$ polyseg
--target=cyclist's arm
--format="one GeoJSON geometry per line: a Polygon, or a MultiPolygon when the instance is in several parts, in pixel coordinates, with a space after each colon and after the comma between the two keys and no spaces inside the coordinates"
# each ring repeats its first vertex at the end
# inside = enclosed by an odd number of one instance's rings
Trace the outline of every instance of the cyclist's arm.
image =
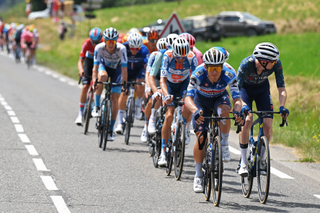
{"type": "Polygon", "coordinates": [[[167,87],[167,83],[166,85],[167,81],[167,77],[161,77],[160,80],[160,86],[162,90],[162,92],[164,95],[165,96],[169,95],[167,87]]]}
{"type": "Polygon", "coordinates": [[[122,75],[122,82],[123,84],[125,80],[127,83],[127,67],[121,67],[122,75]]]}
{"type": "Polygon", "coordinates": [[[155,76],[156,76],[158,72],[160,69],[162,61],[162,56],[163,56],[160,51],[156,56],[154,62],[150,71],[150,75],[155,76]]]}
{"type": "Polygon", "coordinates": [[[285,106],[286,101],[287,97],[287,95],[286,88],[284,87],[280,87],[279,89],[278,87],[279,97],[280,106],[285,106]]]}
{"type": "Polygon", "coordinates": [[[190,80],[190,81],[187,88],[187,94],[185,100],[185,104],[188,109],[194,114],[198,109],[195,104],[194,101],[194,97],[195,99],[197,89],[197,85],[200,85],[200,79],[196,76],[197,72],[195,72],[191,75],[190,80]]]}
{"type": "Polygon", "coordinates": [[[122,45],[123,47],[121,49],[121,64],[122,78],[122,82],[123,84],[125,80],[126,82],[128,81],[127,78],[127,61],[128,63],[127,56],[126,47],[122,45]]]}
{"type": "Polygon", "coordinates": [[[144,65],[145,73],[145,83],[146,87],[150,87],[149,82],[148,75],[149,77],[149,72],[147,72],[147,65],[144,65]]]}
{"type": "Polygon", "coordinates": [[[98,49],[98,44],[95,48],[94,53],[94,64],[92,72],[92,76],[93,86],[95,82],[97,77],[98,77],[98,71],[100,60],[99,62],[100,58],[100,51],[98,49]]]}
{"type": "Polygon", "coordinates": [[[82,58],[80,57],[78,61],[78,68],[79,72],[78,75],[79,77],[83,76],[84,72],[83,63],[84,65],[84,58],[82,58]]]}
{"type": "Polygon", "coordinates": [[[95,83],[97,76],[98,78],[98,73],[99,63],[98,65],[94,65],[93,68],[92,73],[92,77],[93,85],[95,83]]]}
{"type": "Polygon", "coordinates": [[[155,77],[151,75],[149,75],[149,84],[154,94],[155,93],[157,92],[157,89],[156,84],[154,79],[155,77]]]}
{"type": "Polygon", "coordinates": [[[194,100],[191,96],[187,96],[185,99],[185,105],[192,113],[193,115],[198,109],[195,104],[194,101],[194,100]]]}

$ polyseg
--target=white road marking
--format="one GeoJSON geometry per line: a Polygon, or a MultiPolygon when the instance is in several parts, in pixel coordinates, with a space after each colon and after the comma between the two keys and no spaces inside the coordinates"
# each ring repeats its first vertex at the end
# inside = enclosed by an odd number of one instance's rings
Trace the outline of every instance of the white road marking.
{"type": "Polygon", "coordinates": [[[57,186],[55,184],[51,176],[40,176],[45,186],[48,190],[58,190],[57,186]]]}
{"type": "Polygon", "coordinates": [[[39,155],[34,146],[32,145],[25,145],[25,146],[28,151],[30,155],[34,156],[39,155]]]}
{"type": "Polygon", "coordinates": [[[74,82],[68,82],[69,85],[73,86],[78,85],[74,82]]]}
{"type": "Polygon", "coordinates": [[[53,73],[50,71],[46,71],[45,74],[50,75],[53,73]]]}
{"type": "Polygon", "coordinates": [[[320,199],[320,195],[314,194],[314,196],[320,199]]]}
{"type": "Polygon", "coordinates": [[[59,213],[70,213],[70,212],[63,198],[61,197],[63,196],[50,196],[59,213]]]}
{"type": "Polygon", "coordinates": [[[52,73],[52,77],[57,78],[60,76],[54,73],[53,75],[52,73]]]}
{"type": "Polygon", "coordinates": [[[10,117],[13,124],[14,123],[20,123],[19,119],[16,117],[10,117]]]}
{"type": "Polygon", "coordinates": [[[5,99],[2,97],[0,97],[0,101],[4,101],[5,99]]]}
{"type": "Polygon", "coordinates": [[[1,104],[4,106],[9,104],[5,101],[1,101],[1,104]]]}
{"type": "Polygon", "coordinates": [[[38,171],[49,171],[46,167],[42,159],[34,158],[33,159],[34,163],[38,171]]]}
{"type": "Polygon", "coordinates": [[[231,153],[232,151],[232,153],[237,155],[241,155],[241,152],[238,150],[234,148],[229,145],[229,149],[231,153]]]}
{"type": "Polygon", "coordinates": [[[14,111],[7,111],[8,115],[11,116],[15,116],[16,115],[14,111]]]}
{"type": "Polygon", "coordinates": [[[66,82],[68,80],[64,78],[60,78],[58,79],[62,82],[66,82]]]}
{"type": "Polygon", "coordinates": [[[29,143],[30,141],[26,134],[18,134],[18,136],[19,136],[21,141],[24,143],[29,143]]]}
{"type": "Polygon", "coordinates": [[[270,167],[271,171],[271,173],[279,177],[279,178],[286,179],[294,179],[294,178],[278,170],[273,167],[270,167]]]}
{"type": "Polygon", "coordinates": [[[17,132],[24,132],[24,130],[21,124],[16,124],[14,125],[17,132]]]}
{"type": "Polygon", "coordinates": [[[12,108],[8,105],[7,105],[3,107],[7,110],[12,110],[12,108]]]}

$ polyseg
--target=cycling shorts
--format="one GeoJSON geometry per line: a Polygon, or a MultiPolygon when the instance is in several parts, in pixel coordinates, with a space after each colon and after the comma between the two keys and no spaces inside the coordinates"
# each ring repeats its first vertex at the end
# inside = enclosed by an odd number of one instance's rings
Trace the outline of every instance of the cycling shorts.
{"type": "MultiPolygon", "coordinates": [[[[225,90],[220,96],[213,98],[209,98],[211,99],[206,98],[205,101],[203,98],[199,98],[197,94],[195,98],[194,97],[194,102],[198,109],[203,111],[203,114],[201,114],[205,117],[211,116],[210,113],[211,110],[218,114],[217,110],[218,106],[223,105],[228,105],[231,109],[231,104],[228,92],[225,90]]],[[[201,123],[198,127],[198,131],[209,131],[209,120],[207,119],[206,118],[202,125],[201,123]]],[[[196,123],[193,115],[192,120],[194,129],[196,127],[196,123]]]]}
{"type": "Polygon", "coordinates": [[[34,43],[30,42],[25,42],[26,46],[30,49],[34,49],[33,45],[32,44],[34,43]]]}
{"type": "MultiPolygon", "coordinates": [[[[167,81],[167,88],[169,95],[173,95],[175,100],[176,97],[184,97],[187,92],[187,88],[190,80],[189,81],[189,77],[183,81],[179,83],[174,83],[167,81]]],[[[172,102],[169,106],[174,106],[174,103],[172,102]]]]}
{"type": "Polygon", "coordinates": [[[134,70],[128,69],[128,79],[133,79],[137,80],[138,79],[145,79],[145,70],[143,66],[142,68],[138,70],[134,70]]]}
{"type": "Polygon", "coordinates": [[[86,56],[84,63],[84,67],[83,65],[85,76],[83,77],[82,78],[83,85],[90,85],[91,79],[92,81],[92,76],[93,62],[93,58],[87,58],[86,56]]]}
{"type": "MultiPolygon", "coordinates": [[[[257,86],[249,85],[245,83],[244,82],[243,86],[240,91],[240,95],[242,100],[247,104],[250,109],[251,111],[252,109],[252,104],[254,100],[258,111],[273,111],[273,105],[270,93],[270,86],[268,81],[266,81],[266,82],[257,86]]],[[[273,114],[269,114],[266,118],[273,118],[273,114]]]]}
{"type": "MultiPolygon", "coordinates": [[[[120,64],[116,69],[107,68],[107,69],[103,66],[99,66],[98,72],[106,71],[107,72],[109,77],[111,78],[111,82],[114,83],[119,83],[119,85],[122,81],[122,72],[120,64]]],[[[112,86],[111,93],[116,93],[120,95],[122,86],[112,86]]]]}

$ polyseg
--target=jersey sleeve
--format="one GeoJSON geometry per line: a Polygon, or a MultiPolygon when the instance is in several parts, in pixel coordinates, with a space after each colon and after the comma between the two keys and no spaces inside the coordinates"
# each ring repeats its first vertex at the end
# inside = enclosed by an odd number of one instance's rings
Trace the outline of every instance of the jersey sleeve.
{"type": "Polygon", "coordinates": [[[151,68],[150,75],[155,76],[157,76],[158,72],[161,67],[162,60],[162,56],[163,56],[161,52],[157,53],[159,54],[156,54],[154,61],[154,62],[151,68]]]}
{"type": "Polygon", "coordinates": [[[98,44],[95,48],[94,53],[94,65],[99,65],[99,61],[101,56],[101,52],[98,44]]]}
{"type": "Polygon", "coordinates": [[[127,60],[128,62],[127,58],[126,47],[124,46],[122,47],[121,48],[121,67],[127,67],[127,60]]]}
{"type": "Polygon", "coordinates": [[[166,54],[165,53],[163,57],[162,57],[161,72],[161,77],[166,77],[166,78],[168,77],[169,61],[169,56],[166,54]]]}
{"type": "Polygon", "coordinates": [[[239,89],[241,89],[243,85],[245,76],[248,75],[248,70],[247,63],[245,63],[245,60],[242,60],[238,69],[237,77],[238,85],[239,89]]]}
{"type": "Polygon", "coordinates": [[[195,98],[196,93],[197,89],[199,86],[201,82],[200,76],[204,73],[203,72],[201,69],[197,69],[197,70],[194,71],[196,72],[193,72],[190,78],[190,80],[189,84],[187,88],[187,95],[185,96],[189,97],[187,96],[194,98],[195,98]]]}
{"type": "Polygon", "coordinates": [[[277,88],[281,87],[285,87],[285,85],[283,73],[282,64],[280,60],[281,59],[278,59],[276,64],[275,65],[274,70],[275,68],[275,76],[276,80],[277,88]]]}
{"type": "Polygon", "coordinates": [[[143,45],[145,48],[143,48],[142,55],[143,55],[144,65],[147,65],[149,56],[149,51],[147,47],[143,45]]]}
{"type": "Polygon", "coordinates": [[[151,53],[148,59],[147,67],[146,72],[148,73],[149,72],[150,74],[152,67],[153,63],[154,63],[157,52],[152,52],[154,53],[151,53]]]}
{"type": "Polygon", "coordinates": [[[84,59],[86,57],[86,53],[88,49],[88,46],[86,41],[85,41],[82,46],[80,54],[80,58],[84,59]]]}
{"type": "Polygon", "coordinates": [[[240,93],[238,85],[237,78],[236,74],[233,68],[230,66],[225,73],[227,81],[227,83],[229,86],[231,95],[233,100],[239,98],[240,98],[240,93]]]}

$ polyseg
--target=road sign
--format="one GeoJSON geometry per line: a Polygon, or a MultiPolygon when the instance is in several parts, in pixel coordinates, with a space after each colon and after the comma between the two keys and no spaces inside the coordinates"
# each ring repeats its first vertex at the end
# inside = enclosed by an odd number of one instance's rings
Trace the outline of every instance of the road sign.
{"type": "Polygon", "coordinates": [[[161,38],[163,38],[172,33],[180,34],[184,32],[185,32],[183,25],[182,25],[180,20],[176,12],[173,12],[168,20],[168,21],[165,26],[160,35],[161,38]]]}

